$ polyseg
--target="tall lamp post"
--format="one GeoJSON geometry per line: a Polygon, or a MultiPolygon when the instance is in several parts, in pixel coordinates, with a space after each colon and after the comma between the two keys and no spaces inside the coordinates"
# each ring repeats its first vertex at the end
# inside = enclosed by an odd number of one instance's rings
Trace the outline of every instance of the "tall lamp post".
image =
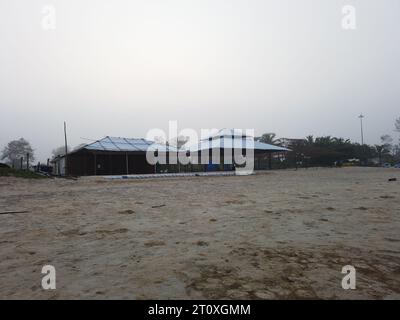
{"type": "MultiPolygon", "coordinates": [[[[363,121],[364,115],[362,114],[360,114],[358,118],[360,119],[361,138],[361,145],[362,155],[363,153],[362,158],[364,158],[365,154],[364,142],[363,127],[363,121]]],[[[361,164],[362,166],[365,159],[362,159],[361,164]]]]}
{"type": "Polygon", "coordinates": [[[364,145],[364,141],[363,128],[363,119],[365,116],[361,114],[359,116],[360,120],[361,136],[361,145],[364,145]]]}

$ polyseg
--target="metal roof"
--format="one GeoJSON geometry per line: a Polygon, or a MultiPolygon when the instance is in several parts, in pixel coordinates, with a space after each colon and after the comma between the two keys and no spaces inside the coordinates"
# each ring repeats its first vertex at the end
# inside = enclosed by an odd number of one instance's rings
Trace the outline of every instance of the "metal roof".
{"type": "Polygon", "coordinates": [[[84,149],[98,151],[133,152],[137,151],[141,152],[145,152],[149,150],[168,151],[177,152],[176,148],[172,146],[168,146],[156,143],[148,140],[135,138],[110,137],[108,136],[102,139],[86,145],[79,149],[73,152],[84,149]]]}
{"type": "Polygon", "coordinates": [[[200,139],[201,141],[205,140],[209,140],[211,138],[213,139],[225,137],[252,137],[252,136],[247,134],[246,130],[238,129],[232,129],[224,128],[213,132],[209,135],[200,139]]]}
{"type": "MultiPolygon", "coordinates": [[[[260,142],[255,140],[251,137],[244,137],[234,129],[222,129],[216,134],[205,140],[202,140],[196,144],[183,146],[179,151],[189,151],[193,152],[210,149],[218,148],[241,149],[249,149],[270,151],[281,152],[290,150],[286,148],[260,142]],[[232,134],[235,137],[232,139],[232,134]]],[[[104,138],[96,141],[71,152],[74,153],[82,149],[96,151],[127,152],[145,152],[149,150],[157,150],[161,152],[179,152],[176,147],[164,145],[140,138],[133,138],[113,137],[107,136],[104,138]]]]}
{"type": "Polygon", "coordinates": [[[260,142],[248,137],[246,138],[237,137],[232,139],[232,137],[222,136],[223,137],[218,137],[207,140],[201,140],[199,143],[192,145],[182,147],[192,152],[204,150],[217,148],[238,149],[249,149],[280,152],[289,151],[289,149],[282,147],[264,143],[260,142]]]}

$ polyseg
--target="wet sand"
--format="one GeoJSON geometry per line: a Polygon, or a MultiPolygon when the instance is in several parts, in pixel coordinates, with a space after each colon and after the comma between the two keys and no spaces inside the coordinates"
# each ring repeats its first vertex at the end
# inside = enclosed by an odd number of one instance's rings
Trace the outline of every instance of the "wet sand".
{"type": "Polygon", "coordinates": [[[0,214],[0,299],[97,299],[203,299],[300,299],[304,298],[343,299],[400,299],[400,169],[368,168],[312,169],[271,171],[252,176],[220,177],[199,177],[146,180],[127,180],[109,181],[99,177],[82,178],[76,181],[61,179],[28,180],[16,178],[0,177],[0,211],[29,211],[25,213],[0,214]],[[41,286],[41,269],[48,263],[56,268],[57,290],[43,290],[41,286]],[[344,290],[341,286],[342,277],[341,270],[344,265],[353,265],[357,272],[357,290],[344,290]],[[397,177],[397,182],[387,182],[391,177],[397,177]]]}

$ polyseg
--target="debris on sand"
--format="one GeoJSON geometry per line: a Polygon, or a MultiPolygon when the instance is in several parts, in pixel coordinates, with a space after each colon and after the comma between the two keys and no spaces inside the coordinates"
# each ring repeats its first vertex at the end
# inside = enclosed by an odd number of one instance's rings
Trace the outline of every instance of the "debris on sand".
{"type": "Polygon", "coordinates": [[[120,214],[132,214],[136,212],[134,210],[126,209],[128,210],[124,210],[117,212],[120,214]]]}
{"type": "Polygon", "coordinates": [[[161,246],[165,245],[165,242],[163,241],[155,240],[151,240],[153,241],[149,241],[144,244],[147,247],[161,246]]]}
{"type": "Polygon", "coordinates": [[[385,195],[381,195],[383,196],[380,196],[380,198],[385,199],[392,199],[396,197],[393,196],[385,195]]]}
{"type": "Polygon", "coordinates": [[[208,242],[202,241],[200,240],[195,243],[199,246],[208,246],[209,245],[208,242]]]}
{"type": "Polygon", "coordinates": [[[4,212],[0,212],[0,214],[12,214],[23,213],[27,213],[30,211],[6,211],[4,212]]]}
{"type": "Polygon", "coordinates": [[[397,178],[389,178],[388,181],[391,182],[397,181],[397,178]]]}
{"type": "Polygon", "coordinates": [[[158,208],[166,206],[165,204],[160,204],[162,205],[155,205],[150,208],[158,208]]]}

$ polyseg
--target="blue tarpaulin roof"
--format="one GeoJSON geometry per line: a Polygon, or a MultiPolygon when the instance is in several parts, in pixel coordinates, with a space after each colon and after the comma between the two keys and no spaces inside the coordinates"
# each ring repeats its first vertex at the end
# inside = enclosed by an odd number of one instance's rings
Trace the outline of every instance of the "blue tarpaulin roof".
{"type": "Polygon", "coordinates": [[[233,139],[229,137],[223,137],[221,138],[220,137],[210,140],[203,140],[196,144],[192,145],[186,146],[186,149],[193,152],[198,151],[217,148],[238,149],[250,149],[268,151],[281,152],[290,151],[289,149],[282,147],[264,143],[248,138],[235,138],[233,139]]]}
{"type": "Polygon", "coordinates": [[[246,130],[236,129],[229,129],[225,128],[217,131],[208,136],[201,139],[198,143],[192,144],[187,144],[182,148],[193,152],[210,149],[225,149],[223,148],[232,149],[249,149],[266,151],[277,152],[281,152],[290,151],[289,149],[282,147],[261,142],[255,140],[253,136],[247,134],[246,130]]]}
{"type": "Polygon", "coordinates": [[[135,138],[110,137],[108,136],[102,139],[86,145],[79,149],[80,150],[84,149],[88,150],[101,151],[114,151],[133,152],[137,151],[142,152],[146,152],[149,148],[152,150],[165,151],[169,151],[176,152],[177,150],[175,147],[159,144],[148,140],[135,138]]]}
{"type": "MultiPolygon", "coordinates": [[[[182,152],[190,151],[194,152],[208,149],[219,148],[225,148],[242,149],[244,148],[258,150],[273,151],[277,152],[282,151],[290,151],[289,149],[256,141],[251,137],[241,136],[229,133],[230,135],[220,132],[219,133],[207,139],[200,140],[199,143],[192,145],[185,145],[179,150],[182,152]]],[[[83,149],[97,151],[132,152],[145,152],[149,150],[157,150],[161,152],[178,152],[178,149],[174,147],[161,144],[141,138],[134,138],[112,137],[109,136],[86,145],[72,152],[73,153],[83,149]]]]}

